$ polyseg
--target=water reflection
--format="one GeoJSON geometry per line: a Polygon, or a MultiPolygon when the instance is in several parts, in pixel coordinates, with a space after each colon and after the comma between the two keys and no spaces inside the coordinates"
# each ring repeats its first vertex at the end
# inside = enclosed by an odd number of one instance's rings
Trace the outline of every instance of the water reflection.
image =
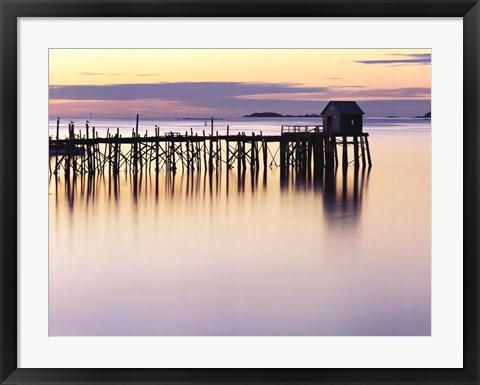
{"type": "Polygon", "coordinates": [[[361,213],[364,192],[370,175],[371,169],[367,169],[363,168],[359,170],[358,168],[352,169],[345,168],[341,171],[334,170],[325,172],[323,198],[326,217],[335,222],[339,219],[348,220],[357,220],[361,213]],[[342,175],[338,177],[337,172],[342,175]]]}
{"type": "Polygon", "coordinates": [[[240,170],[200,172],[170,173],[137,173],[101,175],[75,175],[68,177],[64,175],[51,175],[50,183],[54,185],[53,191],[56,205],[63,195],[71,209],[80,202],[94,204],[99,195],[105,195],[107,200],[117,202],[121,199],[131,198],[135,205],[144,194],[148,201],[152,195],[156,203],[162,197],[169,199],[176,199],[182,197],[206,197],[212,199],[223,194],[228,198],[232,194],[241,195],[247,193],[251,194],[278,191],[282,194],[300,194],[311,193],[322,198],[326,219],[334,222],[342,219],[356,220],[361,214],[363,196],[366,191],[371,170],[363,168],[345,168],[341,170],[333,168],[331,169],[320,169],[313,172],[302,172],[292,171],[278,174],[271,170],[240,170]]]}
{"type": "Polygon", "coordinates": [[[49,334],[57,336],[142,335],[146,336],[187,335],[311,336],[342,335],[429,335],[430,331],[431,171],[429,143],[424,141],[416,143],[385,143],[376,145],[377,166],[370,172],[355,168],[295,172],[282,176],[280,168],[241,171],[156,173],[85,176],[52,176],[49,188],[49,334]]]}

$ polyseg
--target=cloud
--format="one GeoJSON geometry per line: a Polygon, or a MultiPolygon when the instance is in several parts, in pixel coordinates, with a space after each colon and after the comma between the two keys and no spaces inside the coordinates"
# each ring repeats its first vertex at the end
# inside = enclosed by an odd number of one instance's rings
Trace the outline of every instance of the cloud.
{"type": "Polygon", "coordinates": [[[105,75],[104,73],[94,72],[83,72],[79,73],[79,75],[84,76],[101,76],[105,75]]]}
{"type": "MultiPolygon", "coordinates": [[[[83,72],[79,73],[79,75],[84,76],[116,76],[125,75],[125,73],[113,73],[97,72],[93,72],[85,71],[87,72],[83,72]]],[[[160,74],[158,73],[142,73],[138,74],[133,74],[133,76],[140,77],[149,77],[160,76],[160,74]]]]}
{"type": "MultiPolygon", "coordinates": [[[[66,115],[65,111],[71,113],[85,111],[91,111],[97,115],[118,116],[130,115],[135,112],[155,116],[194,116],[198,114],[216,116],[239,116],[258,111],[271,111],[288,114],[318,113],[321,105],[331,100],[381,101],[394,100],[399,101],[424,100],[430,103],[430,88],[422,87],[411,87],[388,89],[372,89],[362,86],[335,86],[315,87],[289,83],[196,82],[180,82],[174,83],[98,85],[49,86],[52,114],[66,115]]],[[[397,115],[394,109],[389,115],[397,115]]],[[[411,113],[419,115],[421,111],[411,113]]]]}
{"type": "Polygon", "coordinates": [[[86,116],[90,113],[97,117],[102,116],[131,117],[138,113],[143,116],[167,116],[171,111],[175,111],[175,115],[179,116],[192,114],[207,115],[218,112],[207,107],[196,107],[176,101],[168,100],[155,100],[151,99],[145,100],[140,99],[136,100],[60,100],[56,99],[49,102],[49,115],[62,116],[86,116]]]}
{"type": "Polygon", "coordinates": [[[82,76],[116,76],[125,75],[122,73],[111,73],[93,72],[82,72],[78,74],[82,76]]]}
{"type": "Polygon", "coordinates": [[[330,100],[375,100],[398,99],[429,99],[431,95],[431,88],[417,87],[411,87],[391,89],[351,89],[340,87],[333,87],[322,92],[279,93],[259,94],[254,94],[234,96],[233,98],[253,100],[288,100],[319,101],[327,99],[330,100]]]}
{"type": "Polygon", "coordinates": [[[329,86],[329,88],[334,89],[354,89],[367,88],[367,86],[353,85],[344,86],[336,85],[331,85],[333,86],[329,86]]]}
{"type": "Polygon", "coordinates": [[[431,54],[390,54],[386,56],[390,56],[403,57],[398,59],[389,59],[369,60],[365,60],[355,61],[356,63],[365,64],[375,64],[398,65],[420,64],[422,65],[431,63],[431,54]]]}
{"type": "Polygon", "coordinates": [[[389,56],[395,56],[408,57],[412,57],[429,59],[431,58],[431,54],[430,53],[416,54],[405,54],[397,53],[393,53],[391,54],[386,55],[389,56]]]}
{"type": "Polygon", "coordinates": [[[376,100],[383,99],[429,99],[431,96],[431,91],[430,87],[402,87],[398,88],[379,89],[377,88],[367,89],[338,90],[336,94],[344,98],[360,98],[376,100]]]}
{"type": "Polygon", "coordinates": [[[233,103],[237,99],[252,100],[294,100],[355,99],[364,100],[371,99],[400,98],[407,99],[430,98],[430,88],[424,87],[410,87],[387,89],[371,89],[364,86],[355,85],[349,86],[334,86],[316,87],[285,83],[252,83],[230,82],[180,82],[176,83],[134,84],[99,85],[49,86],[50,100],[60,99],[81,100],[134,100],[139,99],[174,100],[197,105],[206,103],[212,105],[216,102],[227,100],[233,103]]]}
{"type": "Polygon", "coordinates": [[[50,99],[97,100],[120,100],[143,99],[179,99],[183,100],[187,99],[204,98],[225,98],[248,94],[290,93],[307,92],[322,92],[328,90],[328,87],[306,87],[295,84],[281,83],[253,83],[231,82],[179,82],[175,83],[135,84],[98,85],[50,86],[50,99]]]}

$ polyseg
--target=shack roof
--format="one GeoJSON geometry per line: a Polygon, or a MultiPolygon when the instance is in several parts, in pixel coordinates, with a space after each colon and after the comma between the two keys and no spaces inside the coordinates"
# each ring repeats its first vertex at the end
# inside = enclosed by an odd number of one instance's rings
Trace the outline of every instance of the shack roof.
{"type": "Polygon", "coordinates": [[[365,114],[358,105],[355,101],[330,101],[324,109],[321,114],[322,115],[323,115],[326,109],[331,105],[333,105],[337,111],[341,114],[353,115],[357,115],[359,114],[363,115],[365,114]]]}

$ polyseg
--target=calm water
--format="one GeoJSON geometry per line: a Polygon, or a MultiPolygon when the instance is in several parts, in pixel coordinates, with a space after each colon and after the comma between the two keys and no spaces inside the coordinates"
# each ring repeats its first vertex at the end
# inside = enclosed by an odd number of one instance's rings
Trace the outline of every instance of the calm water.
{"type": "MultiPolygon", "coordinates": [[[[281,180],[279,168],[238,174],[237,170],[208,173],[145,174],[137,179],[123,173],[116,179],[107,175],[67,182],[63,175],[52,176],[49,184],[50,284],[49,335],[65,336],[136,335],[212,335],[271,336],[430,335],[431,144],[430,121],[402,119],[366,119],[365,131],[369,132],[373,164],[372,169],[355,173],[354,168],[323,174],[318,172],[306,177],[293,174],[281,180]]],[[[278,133],[280,124],[289,124],[288,120],[215,121],[215,129],[222,131],[228,123],[231,131],[278,133]]],[[[155,124],[168,131],[204,130],[204,121],[172,121],[141,121],[141,127],[152,132],[155,124]]],[[[120,127],[127,136],[135,123],[130,121],[94,122],[102,137],[102,129],[120,127]]],[[[295,123],[315,124],[310,118],[303,122],[296,118],[295,123]]],[[[50,134],[55,133],[55,122],[51,122],[50,134]]]]}

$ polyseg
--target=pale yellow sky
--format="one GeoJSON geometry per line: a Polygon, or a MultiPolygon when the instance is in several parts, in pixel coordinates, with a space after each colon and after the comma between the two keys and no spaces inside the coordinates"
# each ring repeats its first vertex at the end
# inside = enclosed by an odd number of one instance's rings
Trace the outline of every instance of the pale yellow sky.
{"type": "Polygon", "coordinates": [[[145,84],[163,82],[255,82],[296,83],[314,86],[366,86],[370,88],[430,87],[430,65],[361,64],[356,61],[375,60],[391,60],[409,58],[397,55],[404,54],[429,54],[430,50],[410,50],[360,49],[350,50],[328,49],[213,49],[187,50],[183,49],[51,49],[50,54],[49,85],[97,85],[139,83],[145,84]]]}
{"type": "Polygon", "coordinates": [[[413,115],[427,112],[430,107],[431,73],[430,50],[426,49],[201,49],[51,49],[49,55],[50,111],[51,115],[75,115],[87,110],[101,115],[116,116],[126,113],[125,109],[135,109],[138,113],[183,116],[209,114],[232,116],[254,112],[258,110],[269,110],[290,114],[315,112],[327,100],[351,100],[369,102],[368,114],[400,114],[413,115]]]}

